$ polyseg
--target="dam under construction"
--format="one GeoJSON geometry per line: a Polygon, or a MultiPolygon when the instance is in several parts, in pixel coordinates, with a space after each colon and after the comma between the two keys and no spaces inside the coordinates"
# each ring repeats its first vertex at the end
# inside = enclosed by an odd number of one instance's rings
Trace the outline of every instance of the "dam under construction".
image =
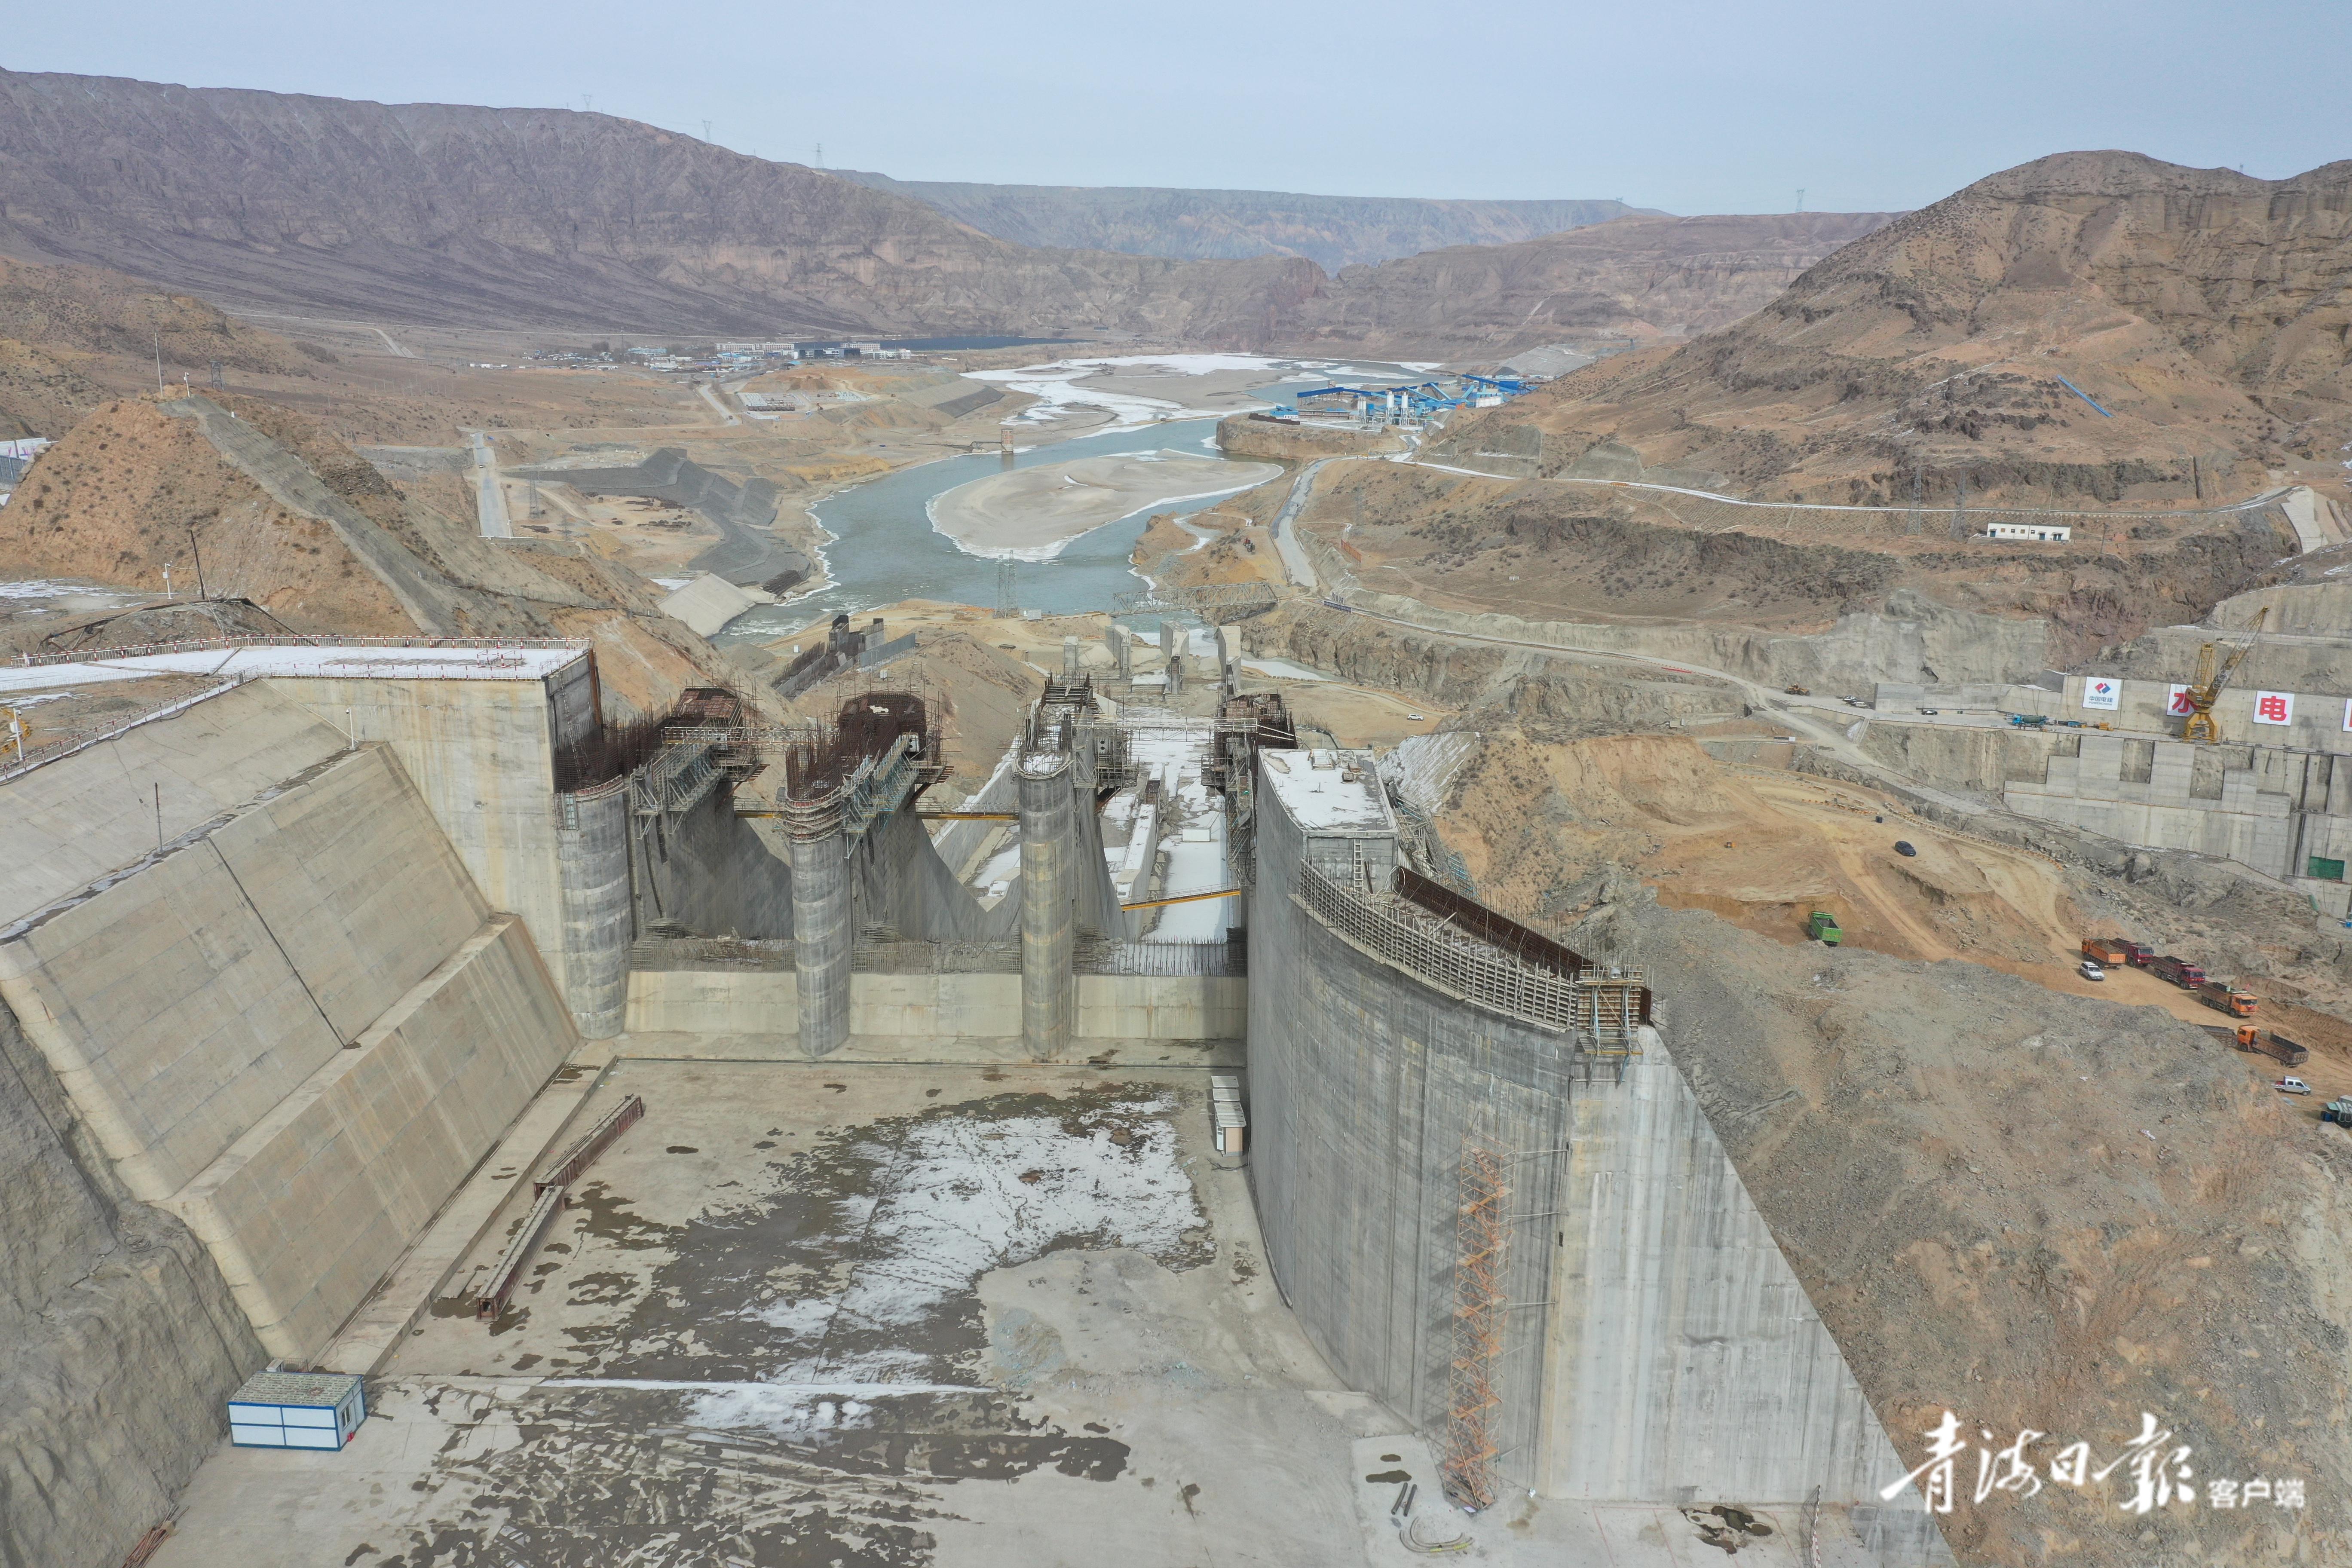
{"type": "Polygon", "coordinates": [[[850,654],[815,717],[774,721],[730,690],[698,688],[656,721],[610,721],[593,650],[564,641],[258,639],[63,655],[0,672],[11,699],[106,688],[138,711],[112,733],[0,769],[0,1160],[5,1295],[30,1396],[0,1412],[0,1561],[274,1564],[1396,1563],[1428,1554],[1548,1563],[1685,1563],[1703,1544],[1788,1564],[1948,1563],[1906,1468],[1675,1063],[1676,1003],[1623,955],[1578,952],[1474,900],[1399,791],[1395,756],[1316,742],[1219,629],[1188,700],[1180,659],[1151,674],[1118,630],[1108,666],[1071,641],[984,784],[947,802],[938,706],[850,654]],[[263,1373],[358,1381],[366,1417],[310,1453],[268,1446],[243,1425],[263,1373]]]}

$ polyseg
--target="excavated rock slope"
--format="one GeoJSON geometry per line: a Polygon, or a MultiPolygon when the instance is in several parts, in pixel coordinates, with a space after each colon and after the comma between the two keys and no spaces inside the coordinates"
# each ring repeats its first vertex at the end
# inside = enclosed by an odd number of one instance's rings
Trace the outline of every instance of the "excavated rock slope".
{"type": "Polygon", "coordinates": [[[1879,680],[2022,680],[2156,626],[2199,620],[2220,598],[2275,578],[2296,542],[2272,510],[2081,531],[2070,544],[1950,539],[1940,517],[1911,534],[1896,520],[1854,524],[1833,513],[1789,522],[1767,508],[1742,510],[1735,527],[1692,527],[1686,498],[1601,486],[1481,477],[1389,462],[1336,461],[1322,468],[1297,524],[1370,593],[1400,595],[1441,615],[1495,614],[1529,624],[1529,638],[1696,661],[1776,685],[1794,682],[1863,696],[1879,680]],[[1582,629],[1547,634],[1547,622],[1582,629]]]}
{"type": "Polygon", "coordinates": [[[194,589],[199,554],[207,592],[254,601],[291,630],[341,635],[579,637],[597,647],[602,689],[616,716],[663,711],[686,685],[726,684],[734,672],[707,643],[657,611],[655,595],[624,568],[548,543],[488,540],[405,495],[372,466],[306,417],[258,399],[223,395],[119,401],[99,409],[38,458],[0,513],[0,574],[78,577],[158,593],[168,563],[178,592],[194,589]]]}
{"type": "Polygon", "coordinates": [[[1590,367],[1520,404],[1472,416],[1448,434],[1468,441],[1504,425],[1541,431],[1540,472],[1570,472],[1590,454],[1660,468],[1737,495],[1908,504],[1949,505],[1964,480],[1970,492],[2064,503],[2239,499],[2265,487],[2264,469],[2304,459],[2342,485],[2335,448],[2351,435],[2352,161],[2278,181],[2181,167],[2127,153],[2075,153],[2042,159],[1988,178],[1831,254],[1753,316],[1660,358],[1590,367]]]}
{"type": "MultiPolygon", "coordinates": [[[[2352,1268],[2339,1239],[2352,1213],[2352,1144],[2266,1086],[2263,1064],[2163,1011],[2062,992],[2028,976],[2067,973],[2058,953],[2084,900],[2116,911],[2048,858],[1933,825],[1842,810],[1827,780],[1719,767],[1685,739],[1641,734],[1544,744],[1491,725],[1446,780],[1437,826],[1490,903],[1557,932],[1579,952],[1647,967],[1675,1053],[1761,1211],[1907,1463],[1948,1409],[1962,1423],[1958,1504],[1944,1529],[1963,1564],[2345,1562],[2340,1498],[2352,1481],[2352,1268]],[[2188,1447],[2200,1502],[2132,1514],[2129,1466],[2078,1492],[2046,1479],[2060,1448],[2081,1439],[2105,1466],[2138,1434],[2147,1411],[2188,1447]],[[1975,1498],[1979,1446],[1999,1450],[2028,1428],[2049,1436],[2028,1453],[2042,1475],[2040,1495],[1975,1498]],[[2302,1479],[2310,1508],[2217,1510],[2202,1500],[2212,1479],[2302,1479]],[[1806,942],[1798,893],[1829,901],[1874,951],[1806,942]],[[1916,860],[1890,852],[1898,835],[1920,840],[1916,860]]],[[[2247,909],[2240,924],[2309,931],[2290,911],[2247,909]]]]}

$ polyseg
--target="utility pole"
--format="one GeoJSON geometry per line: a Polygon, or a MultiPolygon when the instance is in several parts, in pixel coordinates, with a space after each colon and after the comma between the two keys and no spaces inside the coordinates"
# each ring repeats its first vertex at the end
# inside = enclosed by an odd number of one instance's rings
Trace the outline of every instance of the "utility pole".
{"type": "Polygon", "coordinates": [[[201,557],[193,523],[189,523],[186,528],[199,580],[199,599],[207,599],[209,595],[205,584],[201,563],[201,557]]]}
{"type": "Polygon", "coordinates": [[[153,336],[156,376],[159,393],[164,390],[164,383],[160,358],[160,332],[153,336]]]}

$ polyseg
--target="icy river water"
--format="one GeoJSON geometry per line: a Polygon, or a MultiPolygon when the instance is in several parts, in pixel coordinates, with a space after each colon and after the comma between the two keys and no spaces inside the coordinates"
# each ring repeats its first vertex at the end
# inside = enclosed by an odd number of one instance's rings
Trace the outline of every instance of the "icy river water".
{"type": "MultiPolygon", "coordinates": [[[[919,465],[844,490],[814,505],[813,514],[835,539],[823,548],[833,582],[818,593],[750,613],[727,626],[721,641],[771,638],[794,632],[822,618],[917,597],[992,607],[997,603],[999,561],[969,554],[934,530],[926,508],[934,496],[1005,468],[1001,453],[962,455],[919,465]]],[[[1116,595],[1145,587],[1129,557],[1150,514],[1166,511],[1187,514],[1216,504],[1214,498],[1156,504],[1073,540],[1050,562],[1012,563],[1019,606],[1053,613],[1108,610],[1116,595]]],[[[1065,462],[1079,458],[1171,449],[1215,457],[1213,416],[1132,426],[1017,451],[1012,468],[1065,462]]]]}

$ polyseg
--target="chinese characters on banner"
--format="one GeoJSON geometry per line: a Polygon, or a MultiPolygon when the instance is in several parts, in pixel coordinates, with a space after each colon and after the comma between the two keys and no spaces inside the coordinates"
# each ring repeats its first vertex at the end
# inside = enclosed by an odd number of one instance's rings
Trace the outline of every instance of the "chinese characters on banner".
{"type": "MultiPolygon", "coordinates": [[[[2119,1469],[2126,1473],[2115,1485],[2130,1489],[2119,1510],[2137,1516],[2176,1503],[2193,1507],[2199,1500],[2189,1446],[2174,1444],[2171,1430],[2159,1428],[2155,1415],[2143,1412],[2141,1429],[2116,1458],[2096,1469],[2089,1444],[2078,1440],[2055,1451],[2045,1472],[2049,1483],[2080,1489],[2094,1481],[2104,1483],[2119,1469]]],[[[1881,1498],[1891,1502],[1908,1486],[1918,1484],[1927,1511],[1949,1514],[1960,1491],[1959,1460],[1969,1451],[1956,1415],[1948,1410],[1936,1428],[1922,1435],[1928,1438],[1927,1460],[1880,1491],[1881,1498]]],[[[1996,1490],[2028,1499],[2043,1489],[2044,1473],[2026,1454],[2050,1436],[2028,1428],[1996,1451],[1992,1431],[1980,1427],[1982,1443],[1977,1447],[1971,1501],[1982,1505],[1996,1490]]],[[[2209,1507],[2218,1510],[2247,1509],[2265,1500],[2276,1509],[2305,1509],[2306,1483],[2300,1478],[2213,1479],[2203,1482],[2209,1507]]]]}
{"type": "Polygon", "coordinates": [[[2293,721],[2294,694],[2284,692],[2257,691],[2252,718],[2257,724],[2287,725],[2293,721]]]}
{"type": "Polygon", "coordinates": [[[2087,710],[2116,710],[2119,709],[2121,688],[2120,679],[2092,677],[2085,679],[2081,705],[2087,710]]]}
{"type": "Polygon", "coordinates": [[[2188,687],[2175,684],[2168,687],[2167,711],[2168,716],[2186,717],[2194,712],[2194,708],[2187,697],[2188,687]]]}

